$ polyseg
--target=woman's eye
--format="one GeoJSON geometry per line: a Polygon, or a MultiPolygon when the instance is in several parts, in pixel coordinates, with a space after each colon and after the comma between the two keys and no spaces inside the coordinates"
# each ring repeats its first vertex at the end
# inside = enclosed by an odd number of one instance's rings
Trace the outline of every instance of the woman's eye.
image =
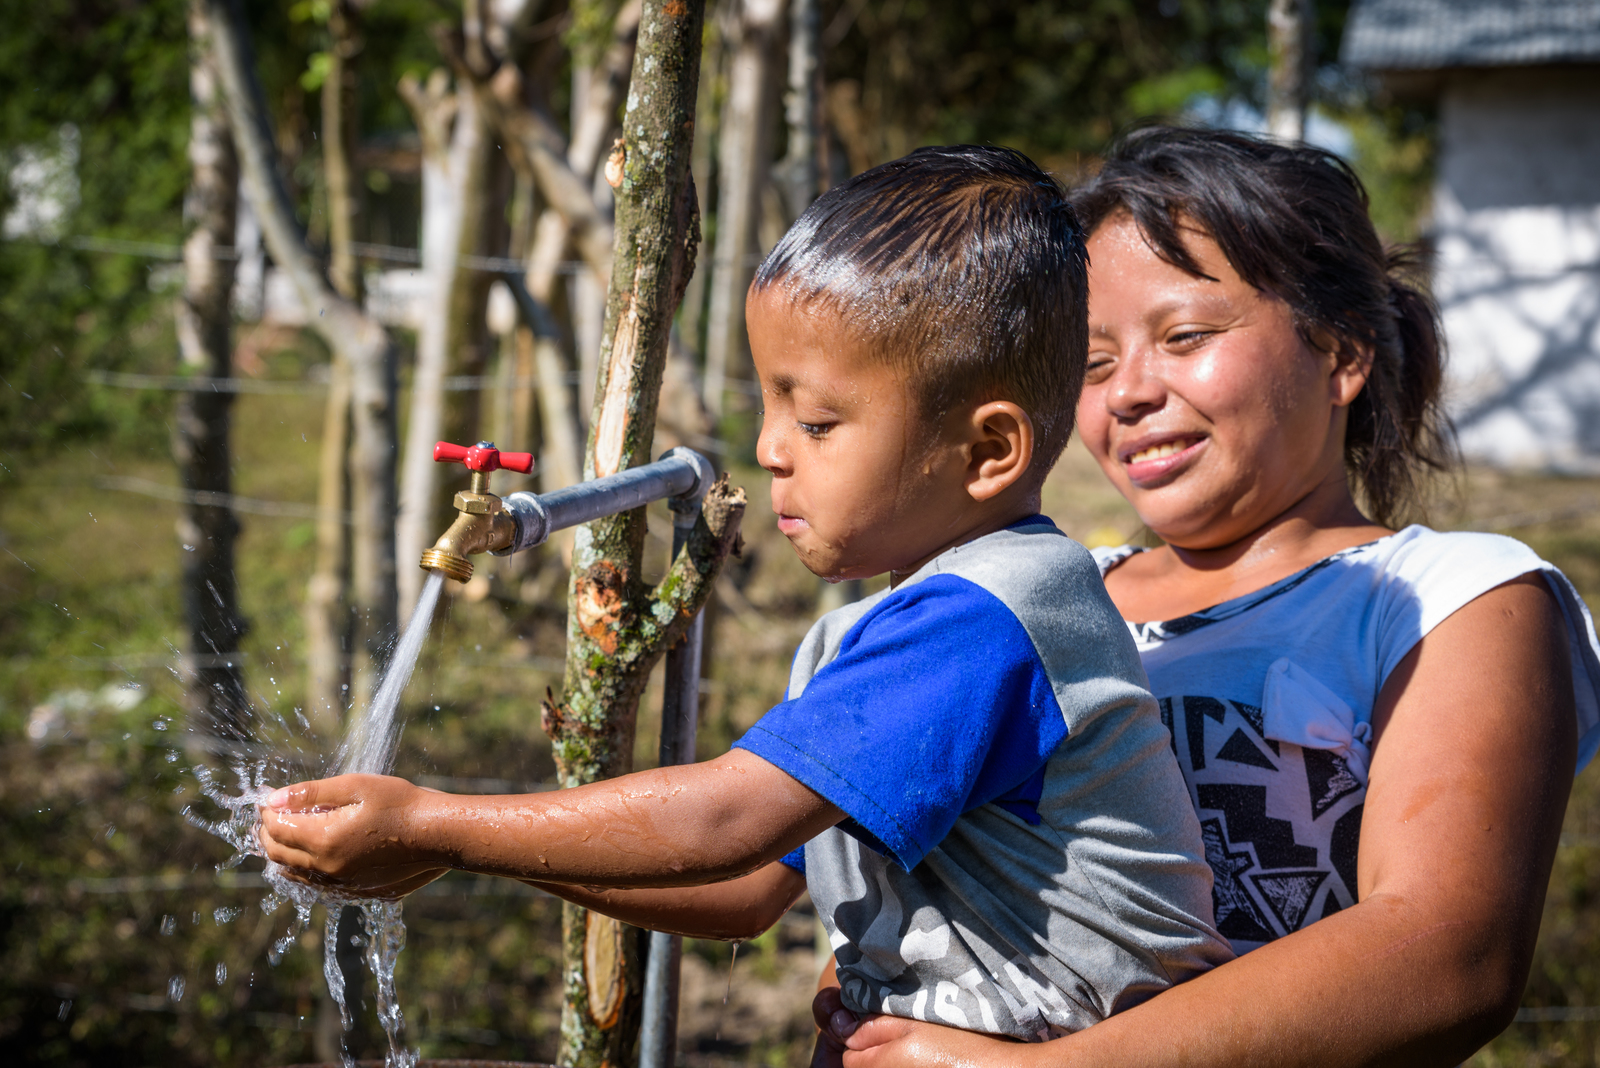
{"type": "Polygon", "coordinates": [[[1184,330],[1170,335],[1167,340],[1168,346],[1175,349],[1184,349],[1196,347],[1210,338],[1214,332],[1201,330],[1184,330]]]}
{"type": "Polygon", "coordinates": [[[831,424],[810,424],[798,421],[797,425],[807,436],[815,438],[823,437],[831,427],[831,424]]]}

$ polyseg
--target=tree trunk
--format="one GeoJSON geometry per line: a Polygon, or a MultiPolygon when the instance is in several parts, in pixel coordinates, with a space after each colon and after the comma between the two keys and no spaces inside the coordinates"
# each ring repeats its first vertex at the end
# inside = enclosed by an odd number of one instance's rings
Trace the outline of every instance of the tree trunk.
{"type": "Polygon", "coordinates": [[[774,61],[782,27],[783,0],[743,0],[737,22],[739,38],[729,62],[728,93],[721,126],[717,228],[712,267],[704,378],[705,404],[714,417],[721,419],[728,382],[741,376],[745,345],[744,302],[752,269],[748,259],[755,248],[761,188],[768,179],[771,151],[769,120],[774,114],[774,61]]]}
{"type": "Polygon", "coordinates": [[[1268,15],[1269,64],[1267,128],[1270,135],[1280,140],[1304,140],[1310,80],[1315,67],[1311,51],[1314,16],[1314,0],[1270,0],[1268,15]]]}
{"type": "MultiPolygon", "coordinates": [[[[238,642],[246,626],[238,611],[233,547],[239,526],[226,500],[232,489],[228,426],[233,393],[206,388],[180,394],[174,429],[174,452],[185,488],[209,503],[189,503],[178,525],[183,549],[183,598],[190,631],[186,670],[190,711],[200,731],[238,741],[248,735],[248,704],[238,657],[238,642]]],[[[225,379],[231,377],[231,327],[230,298],[234,276],[234,261],[217,257],[218,250],[231,246],[237,223],[238,165],[208,43],[213,31],[204,0],[195,0],[189,5],[192,111],[189,156],[193,172],[183,211],[192,229],[184,244],[185,285],[176,312],[182,360],[206,378],[225,379]]]]}
{"type": "Polygon", "coordinates": [[[269,253],[289,278],[310,316],[309,322],[350,371],[353,452],[350,467],[353,533],[351,559],[351,599],[356,622],[355,648],[359,655],[355,700],[364,702],[396,630],[394,528],[395,506],[395,354],[393,342],[382,326],[353,303],[330,289],[306,244],[276,164],[273,138],[237,0],[203,0],[213,25],[212,52],[225,94],[245,190],[261,226],[269,253]]]}
{"type": "MultiPolygon", "coordinates": [[[[708,197],[715,188],[714,167],[714,152],[718,139],[718,115],[716,86],[722,60],[722,36],[712,31],[708,36],[702,62],[691,169],[697,194],[698,211],[702,219],[709,217],[712,207],[708,197]]],[[[690,281],[679,316],[680,338],[696,358],[697,365],[704,366],[707,279],[711,271],[707,268],[696,272],[690,281]]],[[[697,260],[705,264],[704,251],[697,248],[697,260]]],[[[710,17],[715,25],[715,14],[710,17]]]]}
{"type": "Polygon", "coordinates": [[[824,137],[821,121],[820,0],[790,0],[790,29],[788,53],[788,88],[785,101],[788,145],[782,168],[787,215],[791,224],[806,210],[821,191],[821,170],[819,166],[819,153],[824,137]]]}
{"type": "MultiPolygon", "coordinates": [[[[438,536],[440,471],[433,457],[433,445],[445,435],[446,417],[443,383],[453,360],[478,339],[485,279],[462,268],[460,257],[477,253],[486,207],[490,139],[472,87],[463,81],[451,90],[443,71],[435,71],[424,89],[411,77],[399,86],[423,137],[423,268],[430,281],[430,294],[419,338],[401,480],[396,551],[403,562],[417,557],[438,536]]],[[[423,576],[419,568],[408,567],[401,573],[400,602],[408,612],[420,592],[423,576]]]]}
{"type": "Polygon", "coordinates": [[[353,247],[355,222],[360,210],[360,189],[354,178],[353,160],[358,137],[359,110],[355,58],[362,48],[358,9],[348,0],[336,0],[331,6],[328,22],[330,35],[329,66],[321,92],[323,164],[327,199],[330,248],[330,280],[337,293],[358,304],[361,298],[361,275],[353,247]]]}
{"type": "MultiPolygon", "coordinates": [[[[575,246],[594,275],[605,276],[610,272],[613,229],[609,211],[598,205],[590,192],[610,144],[616,113],[627,89],[638,39],[640,0],[629,0],[615,16],[610,43],[595,68],[574,70],[575,105],[570,143],[566,143],[552,119],[530,101],[522,71],[507,62],[490,75],[475,69],[465,53],[450,56],[459,76],[472,79],[479,91],[478,102],[506,145],[513,169],[536,185],[546,205],[536,223],[525,278],[527,294],[549,314],[556,303],[560,264],[575,246]]],[[[540,473],[547,490],[579,481],[583,408],[566,381],[569,366],[557,337],[545,330],[534,338],[533,356],[544,437],[540,473]]],[[[579,319],[583,312],[583,278],[574,277],[568,304],[579,319]]],[[[563,531],[555,540],[569,556],[570,535],[563,531]]],[[[577,398],[590,392],[580,382],[577,398]]]]}
{"type": "MultiPolygon", "coordinates": [[[[603,333],[598,401],[585,459],[585,477],[605,476],[648,460],[672,319],[692,269],[698,224],[689,166],[704,0],[646,0],[620,154],[607,174],[617,187],[616,239],[603,333]]],[[[662,582],[652,591],[640,577],[646,522],[643,508],[578,528],[569,598],[568,651],[562,700],[543,709],[563,787],[609,778],[630,770],[637,705],[651,668],[667,647],[679,640],[709,593],[715,573],[736,540],[745,497],[723,480],[707,494],[703,518],[662,582]]],[[[559,1063],[577,1068],[632,1064],[634,1058],[642,987],[638,932],[569,904],[564,910],[565,990],[559,1063]]]]}
{"type": "MultiPolygon", "coordinates": [[[[315,729],[328,739],[339,736],[351,682],[348,648],[351,622],[348,603],[350,528],[347,522],[351,387],[349,369],[337,351],[332,355],[320,453],[315,567],[308,587],[306,611],[308,683],[306,709],[315,729]]],[[[330,66],[322,87],[322,139],[330,241],[330,279],[335,290],[351,302],[360,303],[362,278],[353,246],[359,193],[353,177],[353,158],[357,135],[357,84],[354,60],[361,47],[357,8],[343,0],[329,12],[330,66]]]]}

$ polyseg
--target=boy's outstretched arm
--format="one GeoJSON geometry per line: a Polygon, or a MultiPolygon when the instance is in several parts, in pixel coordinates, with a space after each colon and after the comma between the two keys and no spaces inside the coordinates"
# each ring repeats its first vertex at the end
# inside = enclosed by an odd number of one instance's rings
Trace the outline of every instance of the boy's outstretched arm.
{"type": "Polygon", "coordinates": [[[308,878],[353,890],[370,890],[408,884],[444,867],[541,882],[575,883],[597,888],[693,886],[735,878],[777,859],[843,818],[843,812],[806,786],[750,752],[735,750],[712,761],[642,772],[567,790],[527,795],[466,796],[429,791],[393,777],[353,775],[295,785],[276,792],[263,808],[261,841],[270,860],[302,871],[308,878]]]}
{"type": "Polygon", "coordinates": [[[746,941],[768,930],[805,891],[805,876],[780,862],[773,862],[737,879],[702,886],[611,890],[530,880],[524,882],[579,905],[638,927],[691,937],[746,941]]]}

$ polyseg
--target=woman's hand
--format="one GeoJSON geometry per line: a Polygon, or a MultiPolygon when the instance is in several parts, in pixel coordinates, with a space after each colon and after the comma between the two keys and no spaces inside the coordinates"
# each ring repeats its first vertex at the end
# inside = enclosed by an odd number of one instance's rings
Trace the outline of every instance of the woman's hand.
{"type": "Polygon", "coordinates": [[[819,1030],[810,1068],[841,1068],[847,1041],[857,1028],[858,1022],[856,1015],[844,1007],[840,990],[834,975],[835,962],[830,958],[812,1005],[814,1022],[819,1030]]]}
{"type": "Polygon", "coordinates": [[[260,840],[267,858],[285,867],[291,877],[369,896],[389,898],[405,895],[450,870],[445,857],[426,843],[416,809],[429,792],[396,777],[365,775],[348,775],[290,786],[277,791],[263,804],[260,840]]]}

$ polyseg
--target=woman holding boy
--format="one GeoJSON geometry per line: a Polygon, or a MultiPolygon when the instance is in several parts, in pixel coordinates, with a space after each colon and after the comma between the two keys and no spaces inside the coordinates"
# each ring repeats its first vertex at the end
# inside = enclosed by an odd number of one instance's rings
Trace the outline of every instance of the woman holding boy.
{"type": "Polygon", "coordinates": [[[1242,956],[1089,1029],[1041,1046],[1021,1047],[919,1022],[876,1016],[857,1027],[826,990],[817,999],[818,1022],[848,1043],[845,1068],[921,1065],[1455,1065],[1510,1023],[1523,991],[1571,779],[1600,743],[1600,670],[1593,622],[1567,579],[1514,540],[1487,535],[1438,533],[1397,521],[1416,508],[1422,475],[1449,461],[1445,424],[1437,408],[1442,360],[1431,308],[1377,241],[1358,179],[1331,154],[1219,132],[1155,129],[1129,136],[1074,200],[1089,236],[1091,352],[1077,426],[1084,442],[1163,547],[1097,552],[1112,599],[1134,632],[1205,833],[1218,927],[1242,956]]]}

